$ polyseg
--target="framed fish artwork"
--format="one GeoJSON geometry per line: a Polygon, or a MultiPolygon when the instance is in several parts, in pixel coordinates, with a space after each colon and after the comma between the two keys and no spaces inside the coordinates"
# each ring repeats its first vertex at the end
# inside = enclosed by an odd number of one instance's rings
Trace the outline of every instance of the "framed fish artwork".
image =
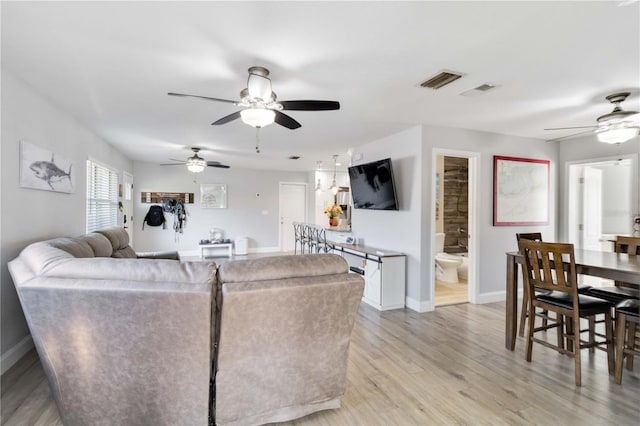
{"type": "Polygon", "coordinates": [[[20,141],[20,187],[67,193],[73,193],[75,188],[75,175],[77,171],[72,161],[64,157],[50,151],[25,141],[20,141]]]}

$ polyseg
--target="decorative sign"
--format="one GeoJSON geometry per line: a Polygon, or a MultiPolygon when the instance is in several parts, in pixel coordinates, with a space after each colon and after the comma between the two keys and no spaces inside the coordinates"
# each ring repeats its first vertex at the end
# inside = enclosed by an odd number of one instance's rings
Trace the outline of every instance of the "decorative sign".
{"type": "Polygon", "coordinates": [[[226,184],[200,184],[200,190],[201,194],[200,205],[201,208],[227,208],[227,188],[226,184]]]}
{"type": "Polygon", "coordinates": [[[162,192],[141,192],[141,203],[161,203],[164,201],[172,200],[181,201],[186,204],[194,204],[194,193],[184,193],[162,192]]]}

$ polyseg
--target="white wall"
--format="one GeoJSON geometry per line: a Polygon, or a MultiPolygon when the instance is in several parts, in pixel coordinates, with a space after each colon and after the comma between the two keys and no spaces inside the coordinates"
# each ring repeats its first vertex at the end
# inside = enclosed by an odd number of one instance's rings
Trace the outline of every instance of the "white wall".
{"type": "Polygon", "coordinates": [[[386,158],[391,158],[399,207],[399,211],[354,209],[352,213],[352,232],[359,240],[364,238],[364,244],[384,250],[401,252],[406,255],[406,296],[411,307],[415,310],[424,310],[417,305],[428,297],[424,292],[424,271],[420,264],[422,258],[423,240],[427,233],[424,229],[425,225],[422,221],[423,165],[421,161],[421,127],[415,127],[400,133],[354,148],[354,159],[361,153],[362,157],[354,165],[366,163],[386,158]]]}
{"type": "Polygon", "coordinates": [[[134,223],[134,248],[138,251],[169,250],[178,250],[185,255],[198,250],[198,244],[200,240],[209,238],[209,229],[218,228],[224,230],[224,237],[232,239],[241,236],[249,237],[249,251],[277,251],[279,244],[279,182],[300,182],[308,184],[309,174],[305,172],[261,171],[234,168],[232,164],[230,169],[208,168],[200,174],[189,173],[185,166],[162,166],[141,162],[134,162],[134,223]],[[191,192],[195,194],[195,203],[185,205],[188,213],[186,226],[178,241],[172,228],[174,217],[166,212],[167,228],[146,226],[142,231],[142,221],[151,204],[141,203],[141,192],[191,192]],[[200,183],[223,183],[227,185],[228,197],[226,209],[200,209],[200,183]]]}
{"type": "Polygon", "coordinates": [[[86,159],[92,158],[119,170],[132,172],[132,163],[110,145],[89,131],[71,117],[38,95],[11,74],[2,69],[2,91],[1,108],[2,112],[1,143],[1,193],[4,200],[1,221],[1,311],[1,335],[0,348],[3,372],[19,353],[30,344],[28,329],[11,279],[6,264],[18,255],[21,249],[32,242],[57,236],[68,236],[79,235],[85,233],[86,169],[86,159]],[[76,187],[74,194],[68,194],[23,188],[19,187],[19,140],[24,140],[70,159],[74,162],[73,170],[76,174],[76,187]]]}
{"type": "Polygon", "coordinates": [[[430,299],[433,264],[431,249],[431,221],[434,214],[431,210],[431,194],[436,172],[432,170],[432,152],[435,148],[479,153],[479,163],[477,205],[478,265],[478,303],[505,299],[505,252],[516,250],[515,232],[542,232],[546,239],[555,240],[556,226],[557,145],[539,140],[459,129],[424,126],[414,128],[356,148],[353,154],[363,153],[363,158],[357,163],[364,163],[391,156],[400,207],[400,211],[382,211],[354,210],[352,224],[354,235],[364,239],[364,244],[388,250],[399,251],[407,254],[407,303],[410,308],[421,311],[430,309],[434,306],[430,299]],[[495,155],[551,160],[550,224],[545,226],[493,227],[493,159],[495,155]]]}
{"type": "MultiPolygon", "coordinates": [[[[431,187],[435,174],[430,171],[432,160],[432,150],[435,148],[476,152],[480,154],[477,188],[477,233],[478,301],[480,303],[505,299],[505,252],[517,250],[515,234],[519,232],[542,232],[544,238],[553,241],[556,236],[556,217],[557,153],[556,144],[534,139],[468,130],[423,126],[422,161],[424,172],[422,197],[430,203],[431,187]],[[550,160],[551,164],[550,183],[550,225],[540,226],[493,226],[493,155],[550,160]]],[[[422,258],[422,276],[430,278],[420,284],[429,287],[433,271],[430,242],[428,239],[422,258]]],[[[433,213],[429,207],[423,210],[423,220],[430,225],[433,213]]],[[[425,288],[421,293],[428,294],[425,288]]]]}
{"type": "MultiPolygon", "coordinates": [[[[595,135],[588,135],[584,137],[565,140],[559,142],[559,148],[558,163],[560,166],[558,171],[559,179],[559,206],[558,229],[559,241],[567,241],[569,236],[567,212],[568,210],[568,168],[567,163],[572,162],[583,162],[588,160],[611,159],[624,155],[632,154],[636,156],[636,164],[640,155],[640,137],[635,138],[622,144],[616,145],[607,144],[598,142],[595,135]]],[[[636,214],[640,214],[640,194],[636,194],[636,200],[632,200],[632,208],[636,214]]],[[[635,179],[637,183],[636,189],[640,189],[640,175],[636,166],[635,172],[635,179]]]]}

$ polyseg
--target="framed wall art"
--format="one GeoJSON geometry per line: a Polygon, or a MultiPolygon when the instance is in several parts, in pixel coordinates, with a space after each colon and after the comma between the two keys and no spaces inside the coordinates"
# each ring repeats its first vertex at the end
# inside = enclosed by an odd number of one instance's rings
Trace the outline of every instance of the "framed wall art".
{"type": "Polygon", "coordinates": [[[227,188],[226,184],[201,184],[200,187],[201,196],[200,199],[200,208],[227,208],[227,188]]]}
{"type": "Polygon", "coordinates": [[[550,161],[522,158],[494,156],[493,219],[493,226],[545,225],[549,224],[550,175],[550,161]]]}
{"type": "Polygon", "coordinates": [[[25,141],[20,141],[20,185],[21,187],[66,193],[73,193],[75,186],[75,175],[77,171],[72,161],[60,155],[25,141]]]}

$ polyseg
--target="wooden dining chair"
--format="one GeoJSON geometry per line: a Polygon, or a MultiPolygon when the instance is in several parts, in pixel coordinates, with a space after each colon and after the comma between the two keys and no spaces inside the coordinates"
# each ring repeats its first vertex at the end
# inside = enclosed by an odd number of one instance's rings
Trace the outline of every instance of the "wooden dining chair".
{"type": "Polygon", "coordinates": [[[623,362],[626,355],[627,359],[627,369],[632,371],[633,365],[633,356],[640,356],[640,339],[636,334],[636,330],[640,329],[637,325],[640,324],[640,301],[636,299],[629,299],[616,305],[616,340],[615,351],[616,355],[615,364],[615,383],[622,384],[623,362]]]}
{"type": "MultiPolygon", "coordinates": [[[[619,281],[615,281],[615,286],[592,287],[587,294],[608,300],[614,303],[618,303],[627,299],[640,299],[640,288],[636,285],[619,281]]],[[[634,256],[640,255],[640,237],[617,236],[615,244],[615,252],[620,253],[625,253],[634,256]]]]}
{"type": "Polygon", "coordinates": [[[538,343],[575,359],[575,385],[581,387],[581,349],[597,346],[606,346],[609,372],[612,376],[614,372],[614,352],[611,310],[613,304],[605,300],[578,293],[577,276],[573,244],[549,243],[521,239],[518,243],[520,251],[524,257],[525,280],[529,290],[529,312],[534,312],[537,307],[557,314],[555,319],[548,316],[548,320],[557,322],[546,327],[536,327],[537,315],[529,315],[526,348],[526,360],[531,363],[533,343],[538,343]],[[597,315],[605,315],[605,340],[583,341],[580,335],[580,318],[590,319],[597,315]],[[549,339],[537,338],[536,333],[553,328],[560,334],[555,345],[549,339]],[[545,293],[536,291],[536,288],[547,290],[545,293]],[[565,338],[572,343],[565,346],[565,338]]]}
{"type": "MultiPolygon", "coordinates": [[[[524,337],[525,326],[528,315],[529,297],[528,291],[524,279],[524,267],[523,269],[523,291],[522,304],[520,316],[519,336],[524,337]]],[[[517,241],[524,239],[535,241],[542,241],[542,234],[539,232],[534,232],[532,233],[516,233],[516,237],[517,241]]],[[[547,325],[547,321],[544,317],[549,313],[545,311],[541,311],[541,315],[543,315],[543,327],[547,325]]]]}

